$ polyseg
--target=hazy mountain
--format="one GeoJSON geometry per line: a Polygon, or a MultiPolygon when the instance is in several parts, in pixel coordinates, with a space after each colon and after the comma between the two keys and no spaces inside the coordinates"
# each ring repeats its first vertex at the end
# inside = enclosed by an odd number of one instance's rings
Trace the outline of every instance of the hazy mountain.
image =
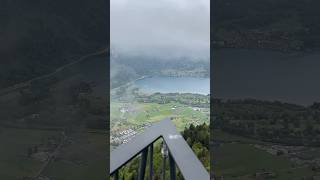
{"type": "Polygon", "coordinates": [[[250,48],[259,48],[281,50],[302,50],[318,48],[320,47],[320,14],[317,8],[320,6],[320,2],[316,0],[259,0],[261,1],[249,0],[234,1],[224,0],[215,0],[212,11],[214,12],[212,28],[215,41],[219,41],[218,46],[250,48]]]}

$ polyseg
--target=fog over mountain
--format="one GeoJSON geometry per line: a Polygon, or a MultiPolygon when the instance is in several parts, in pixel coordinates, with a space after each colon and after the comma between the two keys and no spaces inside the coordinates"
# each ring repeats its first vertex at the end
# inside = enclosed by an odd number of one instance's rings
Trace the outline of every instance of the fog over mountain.
{"type": "Polygon", "coordinates": [[[134,1],[128,0],[111,0],[111,47],[115,53],[139,56],[156,57],[164,59],[170,58],[171,59],[183,57],[190,59],[209,60],[210,40],[210,15],[209,0],[159,0],[155,1],[145,0],[138,0],[134,1]]]}

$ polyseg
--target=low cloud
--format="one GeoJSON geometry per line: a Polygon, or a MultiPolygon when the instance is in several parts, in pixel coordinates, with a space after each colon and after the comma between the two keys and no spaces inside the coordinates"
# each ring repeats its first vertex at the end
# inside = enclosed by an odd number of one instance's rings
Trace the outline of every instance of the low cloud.
{"type": "Polygon", "coordinates": [[[208,59],[210,51],[210,10],[209,6],[210,0],[124,0],[111,0],[111,46],[113,50],[119,53],[160,57],[165,58],[182,57],[201,59],[208,59]]]}

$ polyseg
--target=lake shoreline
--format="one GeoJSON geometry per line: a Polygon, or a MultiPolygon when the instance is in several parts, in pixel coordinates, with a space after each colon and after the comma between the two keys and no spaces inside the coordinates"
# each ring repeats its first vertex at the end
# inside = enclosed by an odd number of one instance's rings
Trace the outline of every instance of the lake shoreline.
{"type": "Polygon", "coordinates": [[[210,79],[208,78],[182,77],[160,76],[148,76],[150,77],[140,78],[140,80],[134,81],[133,85],[138,88],[139,88],[139,90],[145,93],[150,94],[159,92],[160,93],[186,93],[199,94],[206,95],[210,94],[210,79]]]}

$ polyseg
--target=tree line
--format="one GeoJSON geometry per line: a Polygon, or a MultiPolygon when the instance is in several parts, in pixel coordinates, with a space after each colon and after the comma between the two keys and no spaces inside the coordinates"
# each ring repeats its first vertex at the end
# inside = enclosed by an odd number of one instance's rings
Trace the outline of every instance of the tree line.
{"type": "Polygon", "coordinates": [[[230,133],[266,141],[282,143],[292,145],[320,145],[320,103],[314,103],[309,106],[304,106],[276,101],[273,102],[269,101],[263,101],[251,99],[239,100],[231,100],[223,101],[215,99],[214,102],[213,112],[214,122],[214,128],[218,128],[230,133]]]}

